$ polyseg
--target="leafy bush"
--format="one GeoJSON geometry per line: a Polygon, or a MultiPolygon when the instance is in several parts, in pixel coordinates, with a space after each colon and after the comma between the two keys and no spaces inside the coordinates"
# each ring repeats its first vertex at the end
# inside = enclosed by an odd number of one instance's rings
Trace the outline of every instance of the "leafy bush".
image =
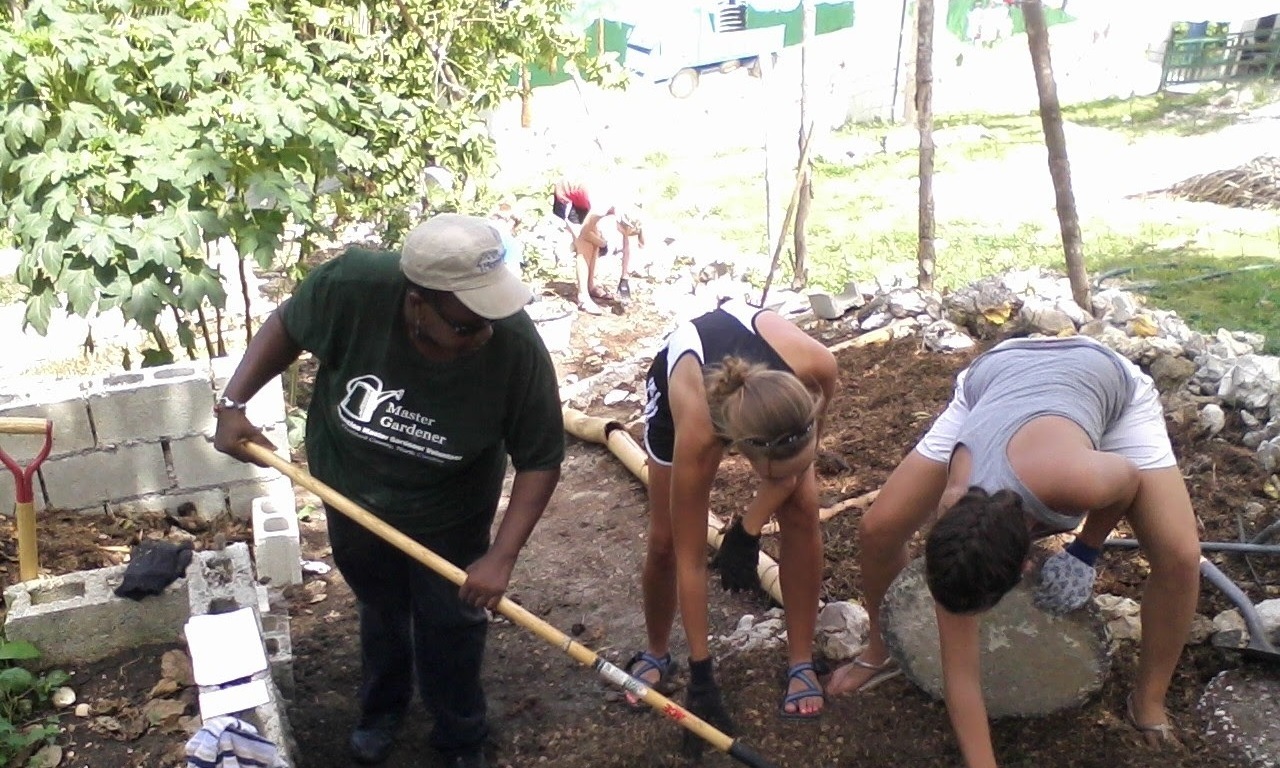
{"type": "Polygon", "coordinates": [[[39,654],[34,646],[26,642],[13,642],[0,638],[0,765],[17,765],[16,760],[28,755],[41,745],[51,742],[60,731],[55,716],[41,713],[54,690],[66,682],[68,675],[59,670],[36,674],[17,664],[38,658],[39,654]]]}

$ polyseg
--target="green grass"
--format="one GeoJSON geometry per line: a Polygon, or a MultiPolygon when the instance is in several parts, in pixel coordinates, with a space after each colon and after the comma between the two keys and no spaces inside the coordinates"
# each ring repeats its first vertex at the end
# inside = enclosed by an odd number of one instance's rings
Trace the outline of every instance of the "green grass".
{"type": "MultiPolygon", "coordinates": [[[[1086,267],[1091,277],[1113,270],[1129,270],[1124,276],[1159,308],[1177,311],[1193,328],[1211,334],[1220,327],[1266,334],[1270,354],[1280,351],[1280,219],[1251,218],[1248,230],[1226,215],[1229,209],[1208,206],[1187,215],[1170,216],[1165,208],[1127,210],[1125,219],[1098,218],[1081,221],[1086,267]],[[1230,273],[1198,280],[1214,272],[1230,273]]],[[[917,156],[909,151],[893,155],[876,155],[857,165],[817,161],[814,165],[814,199],[807,228],[809,286],[839,292],[850,279],[869,280],[890,271],[914,277],[917,246],[917,156]]],[[[762,155],[727,151],[719,156],[683,159],[673,154],[665,164],[646,161],[635,169],[643,188],[660,191],[650,203],[654,215],[724,242],[729,253],[771,254],[772,244],[766,242],[762,155]],[[698,174],[688,173],[695,159],[698,174]]],[[[1064,256],[1057,221],[1050,215],[1031,221],[994,217],[979,222],[947,217],[947,210],[938,209],[936,287],[949,291],[990,275],[1037,266],[1065,274],[1064,256]]],[[[1234,118],[1237,109],[1223,105],[1231,91],[1214,89],[1190,95],[1162,94],[1064,107],[1066,120],[1118,132],[1136,141],[1147,135],[1195,133],[1215,129],[1234,118]]],[[[1009,148],[1042,143],[1040,118],[1032,115],[953,115],[937,120],[938,130],[976,124],[986,129],[983,139],[939,147],[939,172],[1000,158],[1009,148]]],[[[877,125],[848,128],[846,134],[878,139],[894,128],[877,125]]],[[[789,238],[774,286],[790,283],[789,238]]],[[[791,191],[788,179],[773,190],[774,203],[781,211],[791,191]]],[[[1280,99],[1280,89],[1254,89],[1255,104],[1280,99]]]]}
{"type": "Polygon", "coordinates": [[[1223,328],[1261,333],[1267,338],[1266,353],[1280,355],[1280,259],[1264,259],[1245,257],[1221,258],[1214,254],[1192,250],[1174,254],[1154,252],[1128,260],[1119,267],[1132,270],[1122,276],[1132,283],[1132,289],[1149,297],[1155,306],[1173,309],[1194,328],[1207,333],[1223,328]]]}

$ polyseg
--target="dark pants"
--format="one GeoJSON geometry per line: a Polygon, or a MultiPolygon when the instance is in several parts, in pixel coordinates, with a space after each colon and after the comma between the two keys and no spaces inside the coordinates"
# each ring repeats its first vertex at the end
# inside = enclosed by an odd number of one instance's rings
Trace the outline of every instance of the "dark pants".
{"type": "MultiPolygon", "coordinates": [[[[361,725],[368,726],[402,715],[411,701],[415,667],[420,697],[435,720],[430,745],[444,754],[478,747],[487,735],[486,702],[480,678],[487,632],[487,612],[459,601],[457,587],[331,507],[327,511],[329,535],[335,562],[357,598],[362,650],[361,725]]],[[[488,551],[490,519],[419,539],[421,544],[463,569],[488,551]]]]}

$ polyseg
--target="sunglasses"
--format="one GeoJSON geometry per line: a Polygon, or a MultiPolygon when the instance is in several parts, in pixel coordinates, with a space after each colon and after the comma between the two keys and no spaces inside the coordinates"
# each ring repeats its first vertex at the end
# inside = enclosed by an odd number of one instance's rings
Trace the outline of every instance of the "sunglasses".
{"type": "Polygon", "coordinates": [[[427,301],[437,315],[453,332],[456,336],[465,338],[476,335],[491,327],[492,321],[483,319],[470,323],[459,323],[450,319],[441,311],[439,299],[433,298],[427,301]]]}
{"type": "Polygon", "coordinates": [[[771,449],[789,446],[806,439],[812,432],[815,425],[812,421],[801,430],[770,439],[755,437],[742,438],[740,442],[746,443],[754,447],[764,449],[771,449]]]}

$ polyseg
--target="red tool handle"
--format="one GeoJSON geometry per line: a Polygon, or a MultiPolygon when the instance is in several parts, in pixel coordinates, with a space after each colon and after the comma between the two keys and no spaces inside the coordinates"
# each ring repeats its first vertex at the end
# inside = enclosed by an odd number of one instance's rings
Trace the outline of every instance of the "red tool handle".
{"type": "Polygon", "coordinates": [[[42,449],[27,467],[23,468],[0,447],[0,461],[14,475],[16,486],[16,502],[20,504],[33,503],[33,477],[39,466],[49,455],[52,445],[52,421],[47,419],[11,417],[0,417],[0,434],[44,434],[45,438],[42,449]]]}

